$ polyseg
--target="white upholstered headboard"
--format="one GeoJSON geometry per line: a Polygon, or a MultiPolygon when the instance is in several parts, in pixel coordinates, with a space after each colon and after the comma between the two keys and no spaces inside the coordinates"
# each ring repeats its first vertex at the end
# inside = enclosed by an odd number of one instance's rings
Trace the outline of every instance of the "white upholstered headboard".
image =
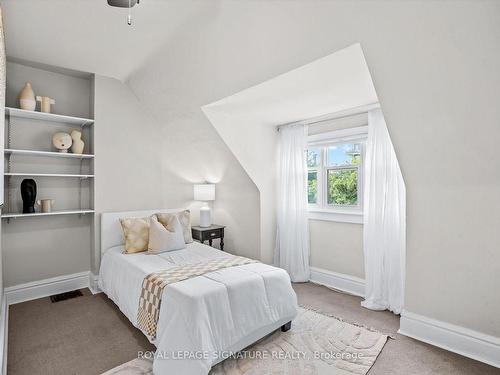
{"type": "Polygon", "coordinates": [[[108,213],[102,213],[101,218],[101,253],[103,254],[110,248],[115,246],[124,245],[124,240],[123,233],[119,219],[129,217],[147,217],[157,213],[168,213],[184,211],[185,210],[181,208],[179,209],[160,209],[137,211],[114,212],[108,213]]]}

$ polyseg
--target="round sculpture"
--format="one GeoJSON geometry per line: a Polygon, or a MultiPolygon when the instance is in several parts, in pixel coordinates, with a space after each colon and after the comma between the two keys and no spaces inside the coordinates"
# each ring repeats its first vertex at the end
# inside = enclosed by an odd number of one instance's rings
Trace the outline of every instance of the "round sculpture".
{"type": "Polygon", "coordinates": [[[71,148],[72,153],[77,154],[82,154],[84,149],[84,143],[81,138],[82,134],[81,132],[77,130],[73,130],[71,133],[71,137],[73,142],[71,148]]]}
{"type": "Polygon", "coordinates": [[[21,184],[21,194],[23,202],[23,213],[35,213],[34,205],[36,200],[37,191],[37,187],[36,182],[32,179],[24,179],[21,184]]]}
{"type": "Polygon", "coordinates": [[[72,144],[72,139],[70,135],[66,133],[62,132],[58,132],[53,135],[52,141],[55,148],[59,150],[59,152],[63,153],[67,153],[72,144]]]}

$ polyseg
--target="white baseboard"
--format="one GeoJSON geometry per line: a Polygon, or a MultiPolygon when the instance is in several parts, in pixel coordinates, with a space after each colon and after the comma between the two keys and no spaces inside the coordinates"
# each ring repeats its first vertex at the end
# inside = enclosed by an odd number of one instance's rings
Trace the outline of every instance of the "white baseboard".
{"type": "Polygon", "coordinates": [[[74,290],[89,287],[89,271],[83,272],[51,278],[13,286],[5,288],[4,291],[8,306],[9,305],[49,296],[74,290]]]}
{"type": "Polygon", "coordinates": [[[456,353],[491,365],[500,368],[500,338],[492,336],[476,331],[437,320],[413,313],[404,310],[401,315],[400,326],[398,333],[456,353]]]}
{"type": "Polygon", "coordinates": [[[310,267],[310,281],[314,283],[322,285],[335,289],[339,290],[358,296],[364,297],[365,287],[365,280],[354,276],[338,273],[323,269],[315,267],[310,267]]]}

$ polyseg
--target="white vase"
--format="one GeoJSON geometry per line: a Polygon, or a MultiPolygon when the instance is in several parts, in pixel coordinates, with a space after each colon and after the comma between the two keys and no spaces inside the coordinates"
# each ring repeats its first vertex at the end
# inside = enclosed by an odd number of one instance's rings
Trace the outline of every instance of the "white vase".
{"type": "Polygon", "coordinates": [[[81,138],[82,134],[81,132],[77,130],[73,130],[71,133],[72,143],[71,149],[72,153],[77,154],[82,154],[84,149],[84,143],[81,138]]]}
{"type": "Polygon", "coordinates": [[[21,91],[19,95],[19,99],[20,107],[21,109],[26,110],[34,111],[36,107],[36,104],[35,95],[32,88],[30,83],[28,82],[27,82],[24,87],[21,91]]]}

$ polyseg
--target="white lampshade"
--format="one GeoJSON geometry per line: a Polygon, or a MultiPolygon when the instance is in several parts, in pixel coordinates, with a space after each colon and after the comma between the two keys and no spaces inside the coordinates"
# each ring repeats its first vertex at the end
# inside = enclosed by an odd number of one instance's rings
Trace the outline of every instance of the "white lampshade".
{"type": "Polygon", "coordinates": [[[194,195],[194,200],[199,201],[214,201],[215,199],[215,184],[195,184],[193,189],[194,195]]]}

